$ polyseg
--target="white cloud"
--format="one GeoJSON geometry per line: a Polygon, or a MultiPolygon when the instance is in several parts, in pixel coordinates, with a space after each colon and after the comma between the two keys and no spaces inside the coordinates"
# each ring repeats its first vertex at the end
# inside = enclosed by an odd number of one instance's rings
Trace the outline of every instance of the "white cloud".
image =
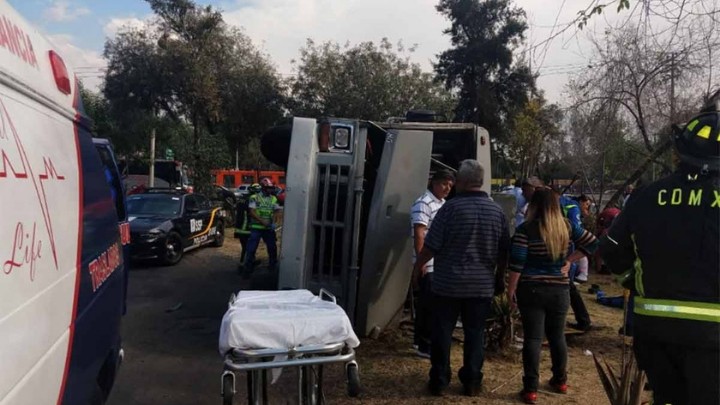
{"type": "Polygon", "coordinates": [[[343,44],[348,41],[353,44],[365,41],[378,42],[385,36],[394,44],[401,40],[405,46],[419,45],[411,59],[419,63],[427,70],[431,70],[431,60],[435,60],[435,55],[448,47],[450,42],[441,32],[448,23],[435,10],[436,0],[408,0],[398,1],[376,0],[352,1],[320,0],[266,0],[242,6],[226,6],[224,16],[228,23],[243,27],[248,35],[264,50],[271,55],[282,73],[292,73],[291,60],[299,57],[299,51],[308,37],[319,43],[331,40],[343,44]]]}
{"type": "Polygon", "coordinates": [[[65,22],[74,20],[82,16],[91,14],[91,12],[88,8],[76,6],[65,0],[56,0],[50,3],[52,4],[42,13],[45,19],[55,22],[65,22]]]}
{"type": "Polygon", "coordinates": [[[148,23],[151,17],[146,17],[145,19],[141,19],[136,17],[118,17],[112,18],[103,26],[103,32],[107,37],[112,38],[122,29],[126,27],[135,28],[144,28],[148,23]]]}
{"type": "Polygon", "coordinates": [[[64,60],[66,64],[74,69],[75,73],[82,81],[86,88],[96,92],[99,91],[103,80],[104,73],[107,63],[100,53],[94,50],[84,49],[75,45],[73,36],[64,34],[56,34],[48,37],[64,60]]]}
{"type": "MultiPolygon", "coordinates": [[[[248,4],[245,0],[240,1],[225,7],[224,17],[228,23],[243,27],[246,33],[270,55],[277,64],[281,73],[291,73],[293,68],[290,61],[299,57],[299,50],[305,43],[306,37],[321,42],[331,40],[343,44],[348,41],[353,44],[364,41],[378,41],[386,36],[393,44],[401,40],[405,46],[419,45],[410,58],[429,72],[439,54],[450,46],[449,37],[441,32],[451,23],[435,10],[437,0],[375,0],[353,1],[319,0],[267,0],[248,4]]],[[[566,35],[551,43],[544,61],[548,65],[566,64],[582,65],[586,58],[562,47],[562,41],[576,32],[573,27],[566,35]]],[[[529,18],[536,25],[552,25],[560,7],[535,0],[518,0],[518,4],[528,12],[529,18]]],[[[553,102],[562,99],[562,88],[569,78],[567,74],[542,75],[539,82],[553,102]]],[[[558,21],[571,20],[581,8],[585,7],[587,0],[567,0],[558,21]]],[[[549,35],[549,29],[533,28],[531,39],[538,43],[549,35]]]]}
{"type": "MultiPolygon", "coordinates": [[[[272,57],[282,74],[293,73],[291,60],[299,58],[299,50],[305,43],[306,38],[311,38],[318,43],[330,40],[343,44],[347,42],[354,44],[364,41],[377,41],[386,36],[393,44],[400,40],[407,46],[419,45],[410,58],[430,72],[437,55],[450,47],[449,37],[441,32],[450,25],[448,20],[436,11],[437,0],[268,0],[258,1],[236,0],[232,3],[223,5],[225,19],[228,23],[243,27],[250,38],[272,57]]],[[[621,19],[613,10],[601,18],[597,16],[592,19],[589,26],[575,38],[578,31],[574,26],[551,42],[546,52],[540,47],[531,57],[534,69],[542,65],[538,82],[550,101],[561,102],[565,85],[572,74],[579,72],[588,64],[589,48],[586,33],[596,26],[601,30],[609,24],[621,19]]],[[[577,12],[587,7],[589,0],[567,0],[563,2],[551,2],[535,0],[515,0],[516,5],[523,8],[527,13],[531,28],[527,33],[530,46],[537,44],[551,36],[551,28],[556,22],[561,23],[571,21],[577,17],[577,12]]]]}

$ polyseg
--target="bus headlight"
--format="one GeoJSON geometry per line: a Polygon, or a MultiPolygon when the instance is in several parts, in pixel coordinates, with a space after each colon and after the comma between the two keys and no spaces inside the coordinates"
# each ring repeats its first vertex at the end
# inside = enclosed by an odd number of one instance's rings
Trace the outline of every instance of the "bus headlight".
{"type": "Polygon", "coordinates": [[[336,149],[345,149],[345,150],[349,149],[351,137],[351,133],[350,128],[344,127],[335,127],[333,133],[333,147],[336,149]]]}
{"type": "Polygon", "coordinates": [[[332,123],[325,121],[320,124],[318,135],[318,140],[319,150],[322,152],[333,152],[352,153],[353,143],[354,142],[353,135],[354,131],[351,125],[332,123]]]}

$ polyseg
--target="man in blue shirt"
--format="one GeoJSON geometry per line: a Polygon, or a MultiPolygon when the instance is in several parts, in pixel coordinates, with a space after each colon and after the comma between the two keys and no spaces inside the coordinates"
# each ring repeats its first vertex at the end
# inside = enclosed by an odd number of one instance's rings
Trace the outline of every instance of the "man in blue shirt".
{"type": "Polygon", "coordinates": [[[458,374],[467,396],[476,396],[480,392],[483,376],[482,370],[484,358],[483,338],[486,320],[490,314],[492,296],[504,293],[504,279],[509,250],[509,237],[508,222],[502,209],[482,190],[484,170],[477,160],[464,160],[461,164],[457,176],[456,187],[458,194],[442,206],[436,215],[414,267],[414,274],[416,283],[424,273],[425,264],[432,258],[436,259],[431,287],[433,297],[430,380],[428,385],[431,395],[442,396],[451,379],[450,350],[453,329],[460,314],[465,338],[463,364],[458,374]]]}

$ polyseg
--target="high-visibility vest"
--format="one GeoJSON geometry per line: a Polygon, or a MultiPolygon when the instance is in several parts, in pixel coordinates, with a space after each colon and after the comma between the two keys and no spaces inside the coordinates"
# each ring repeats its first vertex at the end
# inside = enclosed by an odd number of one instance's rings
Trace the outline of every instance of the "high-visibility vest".
{"type": "MultiPolygon", "coordinates": [[[[255,211],[257,216],[266,221],[272,222],[275,209],[277,206],[277,198],[273,195],[263,195],[263,193],[259,193],[251,196],[250,201],[255,203],[255,211]]],[[[251,229],[266,229],[268,228],[253,218],[249,216],[251,229]]]]}

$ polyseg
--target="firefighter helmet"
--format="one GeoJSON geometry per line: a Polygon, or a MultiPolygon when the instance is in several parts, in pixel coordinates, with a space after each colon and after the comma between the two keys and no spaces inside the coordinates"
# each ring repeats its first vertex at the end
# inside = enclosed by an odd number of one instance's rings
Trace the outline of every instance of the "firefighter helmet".
{"type": "Polygon", "coordinates": [[[715,111],[703,113],[691,119],[682,131],[678,131],[673,135],[675,147],[681,161],[686,164],[700,169],[705,172],[711,171],[715,172],[720,171],[720,112],[715,111]]]}

